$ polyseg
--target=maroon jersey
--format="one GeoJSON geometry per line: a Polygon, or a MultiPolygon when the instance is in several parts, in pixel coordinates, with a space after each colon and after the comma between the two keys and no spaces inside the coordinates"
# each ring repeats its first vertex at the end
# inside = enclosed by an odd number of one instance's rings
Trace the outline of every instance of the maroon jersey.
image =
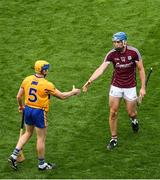
{"type": "Polygon", "coordinates": [[[112,78],[112,82],[111,84],[117,87],[122,88],[128,88],[135,87],[136,85],[136,61],[137,61],[141,60],[141,56],[138,50],[135,48],[131,46],[127,46],[125,52],[123,53],[117,51],[113,49],[111,51],[110,50],[106,56],[104,61],[107,62],[112,62],[113,64],[114,69],[112,78]]]}

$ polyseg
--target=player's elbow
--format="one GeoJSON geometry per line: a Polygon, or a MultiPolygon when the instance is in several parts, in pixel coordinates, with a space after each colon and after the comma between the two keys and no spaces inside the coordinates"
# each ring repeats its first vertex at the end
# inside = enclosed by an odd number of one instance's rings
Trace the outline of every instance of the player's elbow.
{"type": "Polygon", "coordinates": [[[21,100],[22,97],[19,95],[17,95],[16,98],[17,100],[21,100]]]}
{"type": "Polygon", "coordinates": [[[62,100],[65,100],[66,98],[66,96],[62,93],[57,95],[56,96],[56,97],[62,100]]]}
{"type": "Polygon", "coordinates": [[[57,90],[55,94],[53,95],[59,99],[64,100],[67,98],[67,94],[64,92],[63,92],[57,90]]]}
{"type": "Polygon", "coordinates": [[[61,96],[60,98],[61,100],[65,100],[67,98],[65,96],[61,96]]]}

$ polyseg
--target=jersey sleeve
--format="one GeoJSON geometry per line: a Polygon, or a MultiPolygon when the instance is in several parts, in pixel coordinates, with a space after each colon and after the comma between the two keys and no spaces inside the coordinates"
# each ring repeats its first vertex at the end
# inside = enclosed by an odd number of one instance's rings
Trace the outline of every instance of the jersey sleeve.
{"type": "Polygon", "coordinates": [[[54,84],[50,82],[48,82],[47,87],[46,89],[45,89],[47,93],[51,95],[55,95],[56,93],[56,88],[54,84]]]}
{"type": "Polygon", "coordinates": [[[142,58],[140,52],[139,53],[138,49],[135,48],[135,58],[134,56],[135,61],[139,61],[143,59],[142,58]]]}
{"type": "Polygon", "coordinates": [[[104,59],[104,63],[105,62],[109,63],[112,62],[112,52],[114,50],[109,51],[106,55],[104,59]]]}
{"type": "Polygon", "coordinates": [[[27,82],[26,77],[22,82],[20,87],[24,89],[27,82]]]}

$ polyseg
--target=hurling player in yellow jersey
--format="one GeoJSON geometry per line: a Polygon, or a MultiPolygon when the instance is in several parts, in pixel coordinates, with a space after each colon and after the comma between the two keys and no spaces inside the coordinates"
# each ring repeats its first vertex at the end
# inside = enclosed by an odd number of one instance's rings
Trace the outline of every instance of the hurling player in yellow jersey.
{"type": "Polygon", "coordinates": [[[19,111],[23,111],[24,113],[24,118],[26,129],[25,133],[20,137],[16,146],[16,147],[11,155],[8,159],[8,163],[9,162],[11,167],[16,170],[17,168],[17,157],[20,151],[30,138],[32,136],[34,129],[36,129],[37,139],[37,143],[38,161],[39,159],[38,168],[40,170],[44,170],[53,169],[55,166],[55,164],[47,163],[45,161],[45,143],[47,127],[47,113],[49,109],[49,103],[51,94],[52,95],[56,97],[61,99],[65,99],[70,97],[74,95],[79,95],[80,93],[80,89],[76,89],[74,86],[71,91],[67,92],[62,92],[57,89],[53,84],[45,79],[45,77],[47,74],[50,66],[48,62],[43,60],[38,60],[35,64],[35,73],[37,74],[29,76],[24,79],[20,87],[19,91],[17,95],[17,99],[19,107],[19,111]],[[23,95],[25,98],[25,108],[23,105],[23,95]]]}

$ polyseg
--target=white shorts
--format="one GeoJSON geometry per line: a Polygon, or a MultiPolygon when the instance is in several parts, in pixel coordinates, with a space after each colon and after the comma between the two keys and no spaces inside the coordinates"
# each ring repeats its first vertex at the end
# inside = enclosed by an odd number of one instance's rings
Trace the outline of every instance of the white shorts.
{"type": "Polygon", "coordinates": [[[136,87],[130,88],[122,88],[116,87],[112,85],[111,84],[109,95],[115,97],[123,98],[128,101],[134,101],[138,98],[137,97],[136,87]]]}

